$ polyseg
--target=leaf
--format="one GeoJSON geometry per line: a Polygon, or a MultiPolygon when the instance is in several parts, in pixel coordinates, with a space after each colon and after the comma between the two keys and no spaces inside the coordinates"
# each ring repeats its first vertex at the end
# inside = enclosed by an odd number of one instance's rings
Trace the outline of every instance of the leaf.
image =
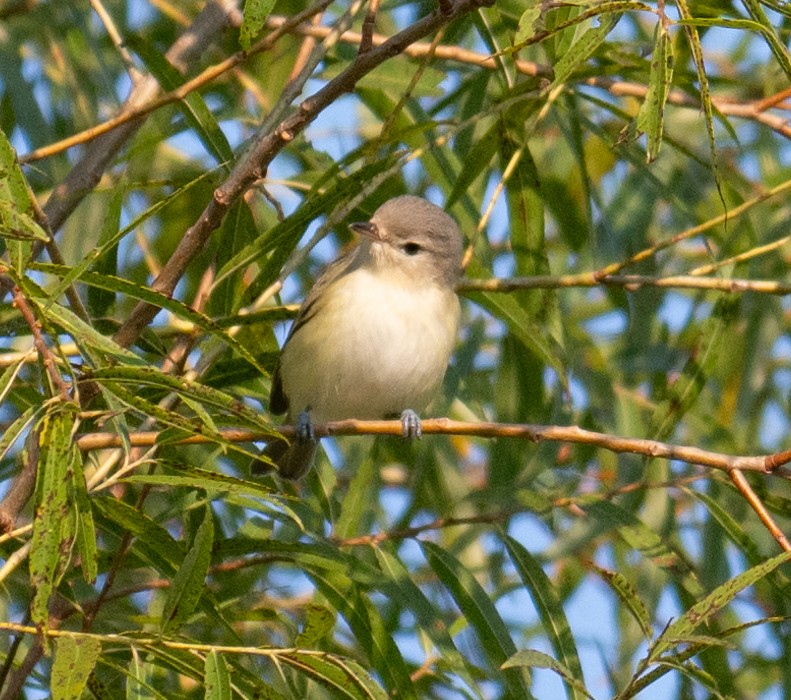
{"type": "MultiPolygon", "coordinates": [[[[213,156],[218,164],[227,166],[233,158],[233,151],[217,121],[198,91],[192,91],[175,103],[182,113],[190,126],[209,154],[213,156]]],[[[182,85],[184,78],[167,60],[161,52],[142,38],[141,33],[127,35],[127,44],[136,51],[150,71],[156,78],[165,91],[173,91],[182,85]]]]}
{"type": "MultiPolygon", "coordinates": [[[[583,674],[575,642],[561,602],[551,582],[536,559],[517,540],[506,536],[503,541],[520,578],[527,588],[539,614],[543,626],[558,660],[558,668],[550,667],[566,679],[571,678],[574,682],[567,685],[567,694],[569,698],[580,698],[580,693],[590,697],[584,685],[583,674]]],[[[512,656],[505,667],[509,666],[512,656]]]]}
{"type": "Polygon", "coordinates": [[[77,422],[77,406],[54,400],[39,425],[38,465],[35,490],[36,502],[30,553],[30,571],[31,585],[34,591],[30,609],[31,619],[36,626],[46,629],[49,615],[48,609],[50,597],[62,574],[65,563],[69,557],[74,537],[73,519],[70,515],[68,487],[71,480],[75,461],[80,458],[72,439],[77,422]]]}
{"type": "Polygon", "coordinates": [[[689,639],[697,628],[730,603],[737,594],[766,577],[781,565],[791,560],[791,552],[784,552],[743,572],[721,585],[685,612],[681,617],[666,628],[649,653],[649,661],[655,661],[669,648],[675,644],[678,639],[689,639]]]}
{"type": "Polygon", "coordinates": [[[582,35],[560,58],[554,66],[554,78],[551,84],[547,89],[548,91],[566,82],[577,68],[581,64],[587,60],[605,40],[607,36],[614,28],[621,16],[621,11],[616,13],[602,14],[598,16],[599,24],[586,30],[582,35]]]}
{"type": "Polygon", "coordinates": [[[213,650],[206,656],[205,663],[205,673],[204,680],[205,694],[204,696],[205,700],[229,700],[233,697],[231,687],[230,674],[224,659],[219,653],[213,650]]]}
{"type": "Polygon", "coordinates": [[[70,490],[70,497],[76,522],[75,526],[76,532],[77,549],[80,555],[80,561],[84,579],[89,583],[94,583],[98,573],[98,558],[95,526],[90,501],[88,495],[83,468],[82,455],[75,447],[72,463],[70,490]]]}
{"type": "Polygon", "coordinates": [[[261,30],[275,3],[275,0],[245,0],[242,23],[239,36],[239,43],[246,52],[251,48],[252,40],[261,30]]]}
{"type": "Polygon", "coordinates": [[[80,700],[89,677],[95,666],[101,651],[101,642],[95,637],[59,637],[55,643],[55,653],[51,676],[50,685],[52,700],[80,700]]]}
{"type": "Polygon", "coordinates": [[[594,698],[587,690],[584,685],[572,671],[563,664],[545,653],[534,650],[523,650],[518,652],[503,663],[501,668],[510,668],[524,666],[534,668],[543,668],[551,670],[558,674],[565,681],[572,697],[581,697],[594,698]]]}
{"type": "Polygon", "coordinates": [[[209,566],[214,538],[214,528],[213,515],[210,507],[206,506],[203,520],[198,529],[192,544],[182,562],[178,572],[172,582],[163,609],[161,626],[164,632],[172,632],[178,629],[192,614],[202,595],[209,566]]]}
{"type": "Polygon", "coordinates": [[[644,101],[638,113],[636,127],[638,131],[647,135],[647,149],[646,154],[648,163],[653,162],[658,155],[662,142],[665,106],[672,84],[674,56],[672,43],[668,30],[664,23],[660,20],[655,27],[655,42],[648,83],[648,90],[644,101]]]}
{"type": "Polygon", "coordinates": [[[386,700],[390,697],[360,664],[350,659],[344,658],[334,654],[311,654],[298,651],[279,655],[278,660],[289,665],[303,673],[333,692],[333,697],[344,698],[351,700],[386,700]]]}
{"type": "Polygon", "coordinates": [[[408,569],[396,556],[383,548],[378,547],[374,550],[383,574],[392,582],[381,591],[390,598],[398,600],[416,616],[417,623],[431,640],[450,672],[457,674],[471,689],[476,687],[473,665],[460,653],[444,624],[437,624],[439,612],[413,580],[408,569]]]}
{"type": "MultiPolygon", "coordinates": [[[[0,130],[0,236],[22,241],[48,241],[49,237],[35,220],[31,195],[27,182],[19,166],[15,152],[2,130],[0,130]]],[[[17,271],[21,273],[22,267],[16,266],[17,271]]]]}
{"type": "Polygon", "coordinates": [[[305,608],[305,612],[306,618],[302,629],[296,638],[294,644],[295,646],[308,649],[317,648],[320,642],[327,637],[335,625],[336,617],[334,611],[326,606],[315,603],[309,603],[305,608]]]}
{"type": "MultiPolygon", "coordinates": [[[[421,542],[421,548],[431,568],[448,590],[471,626],[475,630],[481,649],[494,668],[499,668],[517,651],[505,624],[489,597],[472,574],[456,559],[440,547],[430,542],[421,542]]],[[[509,669],[504,672],[503,680],[510,693],[516,698],[531,698],[528,685],[522,673],[509,669]]]]}
{"type": "MultiPolygon", "coordinates": [[[[356,639],[360,649],[364,650],[370,664],[381,676],[386,687],[391,693],[411,699],[417,699],[406,664],[379,611],[352,580],[340,570],[310,567],[307,571],[327,600],[344,616],[356,639]]],[[[303,565],[308,562],[302,559],[303,565]]]]}
{"type": "Polygon", "coordinates": [[[650,640],[653,634],[649,612],[645,604],[639,596],[636,588],[624,575],[617,571],[613,571],[591,564],[594,568],[616,593],[621,601],[626,605],[626,609],[630,612],[638,624],[645,639],[650,640]]]}

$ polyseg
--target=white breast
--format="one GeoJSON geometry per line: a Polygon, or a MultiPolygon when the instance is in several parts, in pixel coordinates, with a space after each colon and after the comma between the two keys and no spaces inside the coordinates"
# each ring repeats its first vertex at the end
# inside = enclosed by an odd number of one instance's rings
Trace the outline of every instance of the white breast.
{"type": "Polygon", "coordinates": [[[323,293],[324,303],[317,303],[317,311],[290,339],[284,350],[280,368],[284,391],[289,398],[291,417],[308,408],[315,422],[348,418],[373,419],[399,413],[407,408],[422,410],[433,397],[442,381],[455,340],[459,318],[459,302],[454,292],[431,283],[420,287],[404,286],[402,276],[360,268],[332,283],[323,293]]]}

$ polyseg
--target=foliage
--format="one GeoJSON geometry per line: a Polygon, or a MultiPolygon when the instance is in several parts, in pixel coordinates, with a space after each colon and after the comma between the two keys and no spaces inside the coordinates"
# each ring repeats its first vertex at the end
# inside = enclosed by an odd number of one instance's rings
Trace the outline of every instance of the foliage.
{"type": "Polygon", "coordinates": [[[330,440],[311,475],[298,484],[250,477],[249,461],[275,426],[265,408],[283,326],[323,263],[351,239],[346,227],[398,193],[419,193],[447,207],[468,237],[470,258],[462,290],[464,327],[445,385],[430,412],[465,421],[575,426],[602,433],[695,447],[723,456],[782,451],[789,428],[788,246],[788,93],[790,12],[779,2],[515,2],[272,2],[227,0],[210,4],[96,0],[88,4],[37,1],[0,3],[0,162],[0,478],[5,482],[0,510],[2,697],[52,697],[373,698],[678,697],[791,697],[791,588],[782,532],[791,529],[789,472],[749,473],[652,458],[646,441],[626,455],[591,443],[494,437],[426,435],[420,442],[358,436],[330,440]],[[87,438],[107,439],[103,449],[89,448],[87,438]]]}

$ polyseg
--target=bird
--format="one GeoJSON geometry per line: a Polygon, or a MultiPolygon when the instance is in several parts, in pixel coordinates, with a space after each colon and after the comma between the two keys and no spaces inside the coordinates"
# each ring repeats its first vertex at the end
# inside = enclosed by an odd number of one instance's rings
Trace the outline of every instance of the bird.
{"type": "Polygon", "coordinates": [[[295,425],[295,436],[289,444],[283,439],[272,439],[262,453],[267,459],[254,462],[253,473],[268,473],[275,464],[279,475],[292,481],[302,478],[312,467],[318,444],[312,424],[354,418],[364,420],[401,416],[404,437],[420,437],[421,426],[417,411],[424,410],[441,386],[456,340],[461,310],[455,287],[462,273],[463,240],[457,224],[442,208],[418,196],[402,195],[382,203],[368,221],[349,224],[350,229],[360,235],[360,243],[328,265],[307,295],[285,340],[272,380],[269,407],[271,414],[286,414],[286,421],[295,425]]]}

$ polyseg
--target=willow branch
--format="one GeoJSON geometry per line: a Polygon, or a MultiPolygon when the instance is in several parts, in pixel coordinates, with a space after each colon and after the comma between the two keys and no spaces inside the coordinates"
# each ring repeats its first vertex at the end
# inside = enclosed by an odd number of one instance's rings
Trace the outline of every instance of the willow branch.
{"type": "Polygon", "coordinates": [[[747,501],[767,529],[784,551],[791,551],[791,544],[785,535],[776,523],[758,496],[752,488],[744,475],[740,469],[734,469],[729,472],[731,480],[747,501]]]}
{"type": "MultiPolygon", "coordinates": [[[[455,421],[447,418],[436,418],[422,420],[423,435],[440,434],[487,438],[525,439],[534,442],[569,442],[595,446],[617,453],[629,453],[683,462],[729,472],[737,470],[765,473],[778,473],[786,478],[791,478],[791,474],[779,468],[791,462],[791,450],[766,455],[748,456],[736,456],[704,450],[696,447],[677,445],[648,439],[621,437],[570,426],[455,421]]],[[[350,419],[313,425],[317,437],[356,435],[381,435],[402,436],[401,421],[365,421],[350,419]]],[[[75,441],[80,450],[86,451],[122,447],[124,443],[119,435],[108,431],[79,435],[75,441]]],[[[240,429],[225,429],[218,432],[223,440],[229,442],[251,442],[271,437],[255,431],[240,429]]],[[[128,439],[131,446],[150,446],[156,444],[160,436],[160,431],[129,433],[128,439]]],[[[216,442],[210,436],[193,435],[169,444],[203,444],[216,442]]],[[[294,426],[280,426],[277,431],[287,438],[294,438],[294,426]]]]}
{"type": "Polygon", "coordinates": [[[599,272],[588,272],[571,275],[541,275],[511,278],[465,279],[457,287],[457,291],[464,292],[486,291],[491,292],[509,292],[519,289],[551,289],[581,287],[614,286],[623,287],[630,291],[635,291],[644,287],[705,290],[735,293],[751,292],[781,296],[791,294],[791,283],[769,280],[754,280],[683,275],[660,277],[641,275],[603,275],[599,272]]]}

